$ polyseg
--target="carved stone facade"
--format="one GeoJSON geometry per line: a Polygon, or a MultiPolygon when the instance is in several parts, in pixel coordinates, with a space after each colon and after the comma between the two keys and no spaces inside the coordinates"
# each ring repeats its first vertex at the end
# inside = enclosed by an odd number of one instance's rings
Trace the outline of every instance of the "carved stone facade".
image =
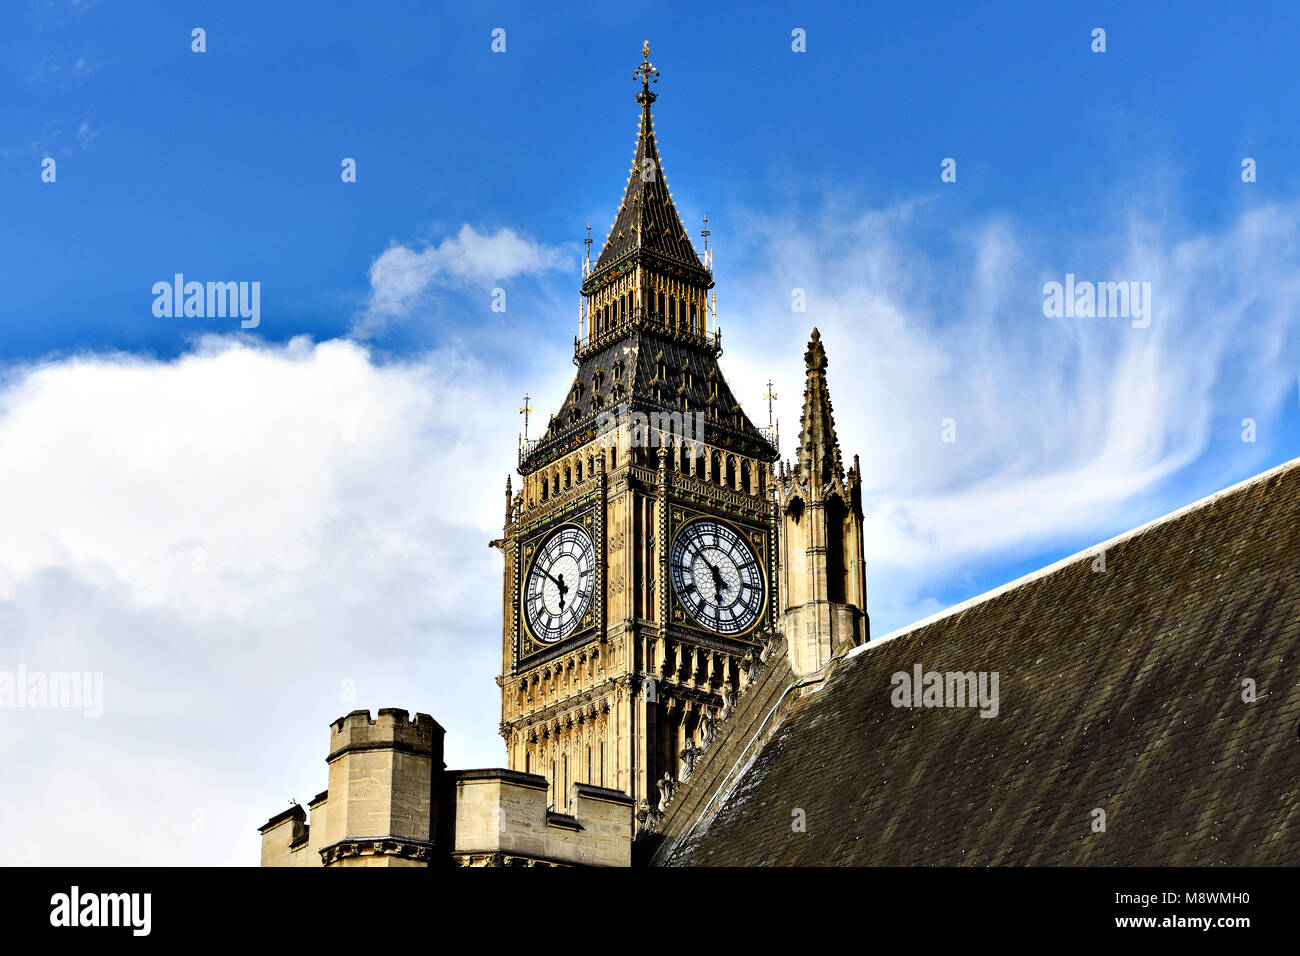
{"type": "Polygon", "coordinates": [[[776,449],[771,435],[753,425],[728,387],[718,364],[721,337],[707,319],[712,259],[695,253],[667,189],[651,116],[653,70],[647,56],[642,68],[641,117],[627,190],[597,261],[584,266],[582,317],[574,357],[579,372],[544,434],[521,449],[519,494],[508,479],[505,530],[495,545],[505,554],[502,650],[502,725],[510,768],[546,777],[554,807],[574,781],[609,787],[628,793],[638,805],[653,808],[663,800],[664,783],[688,775],[704,742],[741,684],[746,660],[759,651],[777,623],[776,513],[771,496],[776,449]],[[722,534],[737,557],[695,559],[717,576],[712,595],[726,594],[719,624],[706,617],[714,608],[690,603],[691,581],[674,580],[669,567],[684,530],[694,524],[706,545],[722,534]],[[549,541],[568,527],[593,556],[590,597],[545,563],[549,541]],[[589,602],[585,616],[562,629],[543,626],[568,614],[568,600],[589,602]]]}

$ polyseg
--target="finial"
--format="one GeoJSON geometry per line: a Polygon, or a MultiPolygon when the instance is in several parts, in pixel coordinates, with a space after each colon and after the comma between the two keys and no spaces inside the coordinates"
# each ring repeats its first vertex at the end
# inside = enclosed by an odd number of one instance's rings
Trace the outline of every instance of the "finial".
{"type": "Polygon", "coordinates": [[[708,239],[711,234],[710,230],[708,228],[708,220],[707,215],[703,217],[703,228],[701,234],[704,241],[704,248],[707,252],[708,246],[708,239]]]}
{"type": "Polygon", "coordinates": [[[526,393],[524,397],[524,405],[519,409],[519,413],[524,416],[524,424],[523,441],[525,444],[528,440],[528,431],[530,414],[533,410],[529,403],[530,396],[526,393]]]}
{"type": "Polygon", "coordinates": [[[762,396],[768,402],[769,420],[769,430],[773,429],[774,422],[773,417],[773,401],[779,397],[773,389],[773,383],[770,378],[767,383],[768,392],[762,396]]]}
{"type": "Polygon", "coordinates": [[[656,99],[656,95],[649,91],[649,86],[652,79],[657,83],[659,73],[650,61],[650,50],[649,41],[645,40],[642,48],[643,64],[634,71],[634,77],[642,80],[642,93],[638,94],[637,101],[648,104],[656,99]]]}
{"type": "Polygon", "coordinates": [[[824,371],[827,366],[827,358],[825,350],[821,342],[818,329],[814,326],[808,348],[804,357],[808,371],[824,371]]]}

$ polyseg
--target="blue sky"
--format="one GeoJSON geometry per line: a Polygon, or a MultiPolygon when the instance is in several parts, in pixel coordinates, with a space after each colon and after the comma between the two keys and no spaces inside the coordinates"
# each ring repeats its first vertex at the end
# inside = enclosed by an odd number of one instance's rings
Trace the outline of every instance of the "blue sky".
{"type": "Polygon", "coordinates": [[[97,861],[152,861],[179,845],[195,862],[255,860],[255,827],[291,793],[304,800],[323,786],[324,725],[353,707],[426,709],[447,726],[453,765],[497,764],[498,564],[485,542],[498,531],[524,390],[545,417],[568,382],[584,227],[602,240],[622,194],[638,120],[633,74],[645,38],[661,73],[654,116],[667,178],[690,231],[709,215],[728,379],[758,420],[767,378],[775,380],[787,455],[798,427],[802,348],[812,324],[823,330],[841,442],[864,460],[873,631],[891,631],[1300,454],[1300,195],[1295,10],[1278,4],[787,4],[641,5],[220,3],[7,0],[0,9],[0,280],[0,487],[0,626],[26,666],[103,670],[108,705],[98,723],[48,713],[19,715],[28,736],[5,757],[34,774],[31,793],[0,797],[0,819],[31,819],[27,803],[86,821],[61,847],[6,841],[17,860],[60,862],[93,837],[97,861]],[[1065,278],[1153,283],[1153,323],[1044,317],[1042,285],[1065,278]],[[261,322],[154,316],[152,285],[179,272],[192,279],[261,282],[261,322]],[[73,736],[88,767],[133,759],[172,783],[128,797],[108,783],[75,786],[43,756],[73,736]],[[267,742],[251,756],[232,741],[255,725],[267,742]],[[342,158],[357,160],[357,183],[340,181],[342,158]],[[957,159],[957,182],[939,181],[944,158],[957,159]],[[191,52],[193,28],[206,30],[206,53],[191,52]],[[1244,157],[1257,161],[1257,182],[1241,181],[1244,157]],[[506,290],[507,312],[491,311],[492,289],[506,290]],[[57,161],[57,182],[41,182],[44,158],[57,161]],[[807,312],[791,312],[792,289],[805,290],[807,312]],[[141,844],[140,827],[177,813],[141,844]],[[175,719],[166,738],[151,733],[163,713],[175,719]],[[491,52],[493,29],[505,29],[506,52],[491,52]],[[1095,27],[1106,29],[1106,52],[1091,51],[1095,27]],[[791,50],[793,29],[806,31],[806,53],[791,50]],[[939,440],[951,417],[958,441],[939,440]]]}
{"type": "MultiPolygon", "coordinates": [[[[1197,200],[1182,211],[1192,223],[1212,225],[1286,189],[1298,134],[1283,105],[1294,90],[1295,17],[1287,4],[1253,4],[1248,18],[1228,5],[1094,4],[804,6],[796,15],[784,4],[627,7],[569,5],[563,15],[538,17],[534,5],[378,3],[345,17],[320,4],[83,2],[6,3],[3,70],[9,106],[0,122],[7,311],[42,320],[7,324],[3,356],[28,359],[79,346],[175,353],[202,323],[155,322],[139,289],[172,272],[263,277],[266,338],[340,335],[366,292],[365,266],[392,239],[438,235],[467,221],[481,228],[509,227],[551,244],[579,243],[588,220],[604,228],[616,205],[635,121],[631,76],[641,39],[651,38],[663,77],[659,110],[668,171],[687,204],[711,213],[716,246],[735,246],[736,206],[798,211],[828,189],[846,189],[873,205],[933,195],[938,158],[958,157],[961,187],[941,194],[945,227],[997,210],[1078,242],[1106,237],[1114,208],[1144,202],[1157,179],[1197,200]],[[1242,155],[1257,155],[1264,171],[1250,192],[1236,187],[1242,155]],[[33,162],[48,151],[60,161],[58,189],[44,188],[33,162]],[[344,189],[337,168],[344,155],[358,158],[359,182],[344,189]],[[188,31],[198,24],[208,30],[208,53],[191,53],[188,31]],[[808,30],[808,53],[791,54],[790,24],[808,30]],[[1106,25],[1108,52],[1090,52],[1089,30],[1106,25]],[[491,54],[489,32],[507,29],[507,53],[491,54]]],[[[440,329],[426,326],[394,338],[397,350],[426,344],[440,329]]]]}

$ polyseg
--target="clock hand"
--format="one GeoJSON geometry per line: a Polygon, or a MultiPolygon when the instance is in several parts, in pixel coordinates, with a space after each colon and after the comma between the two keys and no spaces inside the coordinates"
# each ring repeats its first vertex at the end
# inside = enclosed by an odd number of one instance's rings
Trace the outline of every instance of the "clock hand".
{"type": "Polygon", "coordinates": [[[701,554],[698,558],[704,562],[711,574],[716,596],[721,597],[722,593],[728,588],[725,581],[716,567],[705,557],[701,554]]]}
{"type": "Polygon", "coordinates": [[[716,567],[710,564],[709,567],[712,574],[716,594],[720,595],[727,590],[727,586],[722,576],[716,567]]]}
{"type": "Polygon", "coordinates": [[[559,588],[560,607],[562,611],[565,607],[565,596],[569,589],[567,585],[564,582],[563,574],[560,574],[558,578],[555,582],[559,588]]]}

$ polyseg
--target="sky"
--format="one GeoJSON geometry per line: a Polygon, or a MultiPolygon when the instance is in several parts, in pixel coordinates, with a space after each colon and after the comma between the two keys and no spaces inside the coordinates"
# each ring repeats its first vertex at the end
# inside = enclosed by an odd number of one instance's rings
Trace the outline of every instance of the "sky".
{"type": "Polygon", "coordinates": [[[446,729],[450,767],[499,766],[500,559],[487,543],[500,533],[525,391],[543,422],[569,382],[586,226],[600,246],[621,198],[635,143],[641,41],[660,72],[654,114],[664,171],[688,231],[711,230],[725,375],[753,418],[764,425],[769,378],[787,456],[798,432],[804,343],[821,329],[841,446],[863,464],[871,631],[880,636],[1300,455],[1300,129],[1294,121],[1300,20],[1289,3],[807,4],[294,3],[2,0],[0,13],[0,569],[0,670],[101,674],[99,709],[0,707],[0,864],[256,864],[260,823],[326,787],[327,724],[357,707],[430,712],[446,729]],[[259,283],[258,318],[160,315],[154,285],[185,280],[259,283]],[[1045,285],[1068,278],[1149,288],[1146,318],[1045,314],[1045,285]]]}

